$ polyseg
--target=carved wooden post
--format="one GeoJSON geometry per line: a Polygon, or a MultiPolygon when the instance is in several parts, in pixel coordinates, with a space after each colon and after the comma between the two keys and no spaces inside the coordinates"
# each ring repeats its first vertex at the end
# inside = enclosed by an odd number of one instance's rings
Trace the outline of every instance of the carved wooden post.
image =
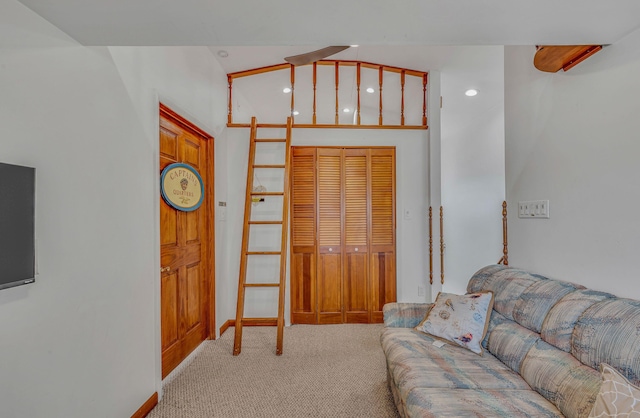
{"type": "Polygon", "coordinates": [[[317,93],[317,62],[314,62],[313,65],[313,107],[312,124],[315,125],[316,123],[316,115],[317,93]]]}
{"type": "Polygon", "coordinates": [[[335,124],[339,126],[339,63],[337,60],[335,63],[335,124]]]}
{"type": "Polygon", "coordinates": [[[507,202],[503,200],[502,208],[503,208],[502,212],[503,218],[503,257],[501,261],[505,266],[509,266],[508,257],[508,247],[507,224],[507,202]]]}
{"type": "Polygon", "coordinates": [[[383,68],[381,65],[379,68],[379,125],[383,125],[383,105],[382,101],[383,79],[383,68]]]}
{"type": "Polygon", "coordinates": [[[431,286],[433,283],[433,234],[432,227],[433,229],[432,222],[432,208],[430,205],[429,210],[429,260],[430,272],[429,276],[431,286]]]}
{"type": "Polygon", "coordinates": [[[401,84],[401,124],[403,127],[405,123],[404,106],[404,98],[405,78],[405,70],[401,70],[401,79],[400,77],[401,84]]]}
{"type": "Polygon", "coordinates": [[[233,78],[230,76],[228,76],[228,123],[231,124],[233,119],[232,116],[232,88],[233,78]]]}
{"type": "Polygon", "coordinates": [[[423,74],[423,110],[422,121],[422,125],[426,127],[427,125],[427,74],[423,74]]]}
{"type": "Polygon", "coordinates": [[[361,107],[360,99],[360,95],[361,73],[361,62],[360,64],[358,61],[356,70],[357,72],[357,125],[360,125],[361,123],[360,107],[361,107]]]}
{"type": "Polygon", "coordinates": [[[444,284],[444,253],[445,245],[444,241],[443,222],[443,208],[444,207],[440,206],[440,253],[441,275],[441,284],[444,284]]]}
{"type": "Polygon", "coordinates": [[[295,66],[291,64],[291,70],[290,68],[291,74],[290,73],[291,91],[291,106],[290,115],[293,121],[294,117],[295,104],[294,100],[295,86],[295,66]]]}

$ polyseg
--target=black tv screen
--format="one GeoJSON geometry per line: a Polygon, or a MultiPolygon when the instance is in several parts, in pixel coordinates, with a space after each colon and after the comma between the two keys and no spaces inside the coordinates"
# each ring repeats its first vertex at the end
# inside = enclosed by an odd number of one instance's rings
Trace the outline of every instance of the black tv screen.
{"type": "Polygon", "coordinates": [[[29,167],[0,163],[0,290],[11,287],[34,282],[35,276],[35,169],[29,167]]]}

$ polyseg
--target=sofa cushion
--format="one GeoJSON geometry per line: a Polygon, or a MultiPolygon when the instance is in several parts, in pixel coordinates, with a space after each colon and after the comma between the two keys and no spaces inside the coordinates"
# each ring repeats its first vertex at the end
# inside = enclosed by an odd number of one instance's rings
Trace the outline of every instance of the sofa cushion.
{"type": "Polygon", "coordinates": [[[551,308],[541,328],[541,336],[543,340],[566,352],[571,351],[571,341],[573,330],[578,319],[589,307],[596,303],[606,299],[615,298],[611,294],[585,289],[583,290],[577,290],[568,294],[561,299],[551,308]]]}
{"type": "Polygon", "coordinates": [[[609,299],[595,304],[588,308],[579,319],[573,333],[571,352],[580,362],[598,370],[600,363],[606,363],[620,371],[625,377],[634,384],[640,384],[640,301],[625,299],[609,299]]]}
{"type": "Polygon", "coordinates": [[[566,416],[570,418],[585,417],[592,408],[601,383],[600,374],[595,370],[582,364],[568,353],[559,350],[546,342],[539,340],[530,350],[523,362],[519,372],[531,387],[553,403],[566,416]]]}
{"type": "Polygon", "coordinates": [[[494,309],[509,319],[514,320],[513,313],[515,305],[524,291],[533,284],[542,280],[548,280],[545,277],[528,273],[524,271],[511,268],[507,268],[496,271],[482,282],[480,291],[490,291],[494,292],[494,309]]]}
{"type": "Polygon", "coordinates": [[[602,385],[593,408],[589,417],[597,417],[640,416],[640,388],[632,384],[616,370],[603,362],[600,366],[602,373],[602,385]]]}
{"type": "Polygon", "coordinates": [[[539,335],[525,328],[514,322],[510,321],[501,324],[495,327],[489,336],[489,340],[487,346],[488,350],[500,360],[516,372],[520,372],[520,366],[528,352],[539,339],[539,335]]]}
{"type": "Polygon", "coordinates": [[[439,292],[435,302],[422,322],[415,328],[419,331],[427,333],[464,347],[479,355],[483,352],[481,344],[487,331],[487,315],[491,312],[493,304],[493,292],[481,292],[464,295],[457,295],[449,293],[439,292]]]}
{"type": "Polygon", "coordinates": [[[433,304],[417,303],[388,303],[383,306],[383,316],[385,327],[401,327],[412,328],[418,325],[422,321],[433,304]]]}
{"type": "Polygon", "coordinates": [[[381,335],[381,342],[387,361],[388,371],[402,398],[406,399],[407,394],[416,387],[461,388],[514,389],[530,389],[526,382],[518,374],[514,372],[489,353],[479,356],[463,348],[447,344],[439,348],[433,345],[438,339],[412,329],[394,328],[386,328],[381,335]]]}
{"type": "Polygon", "coordinates": [[[521,325],[538,333],[540,332],[542,325],[548,313],[557,301],[567,294],[575,290],[575,286],[571,284],[554,280],[543,280],[533,284],[526,289],[524,291],[514,306],[513,315],[514,319],[521,325]]]}
{"type": "Polygon", "coordinates": [[[508,417],[512,418],[519,417],[528,418],[563,417],[556,407],[538,393],[530,390],[510,390],[500,389],[496,390],[478,389],[448,389],[445,395],[441,389],[423,387],[412,390],[406,399],[406,405],[407,415],[412,417],[439,418],[454,417],[458,418],[471,417],[508,417]]]}
{"type": "Polygon", "coordinates": [[[480,291],[484,289],[484,282],[491,276],[496,272],[510,267],[503,265],[489,265],[479,270],[472,276],[467,285],[467,293],[474,293],[480,291]]]}

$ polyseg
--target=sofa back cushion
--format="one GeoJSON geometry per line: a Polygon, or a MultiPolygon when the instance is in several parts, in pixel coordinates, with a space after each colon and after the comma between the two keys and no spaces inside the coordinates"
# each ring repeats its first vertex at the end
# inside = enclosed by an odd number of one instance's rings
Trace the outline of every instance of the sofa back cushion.
{"type": "Polygon", "coordinates": [[[573,332],[571,348],[571,354],[585,365],[597,369],[601,363],[606,363],[620,371],[630,382],[636,385],[640,384],[640,301],[617,298],[604,300],[590,306],[579,318],[573,332]]]}
{"type": "Polygon", "coordinates": [[[581,315],[590,307],[594,304],[603,300],[614,298],[614,296],[610,294],[587,289],[577,290],[568,294],[555,303],[547,315],[542,326],[541,332],[541,336],[543,340],[566,352],[570,352],[571,348],[571,340],[574,328],[581,315]]]}
{"type": "Polygon", "coordinates": [[[539,334],[533,332],[512,321],[506,321],[494,327],[489,335],[487,348],[492,354],[516,372],[520,373],[520,367],[525,357],[531,348],[540,338],[539,334]]]}
{"type": "Polygon", "coordinates": [[[521,325],[535,332],[540,333],[544,321],[547,315],[556,302],[567,294],[576,290],[576,286],[569,283],[553,280],[545,279],[534,283],[522,292],[519,298],[514,305],[513,318],[521,325]]]}
{"type": "MultiPolygon", "coordinates": [[[[472,278],[467,288],[468,292],[472,287],[475,291],[492,291],[494,294],[494,309],[509,319],[514,320],[513,313],[515,305],[524,291],[533,284],[542,280],[549,280],[544,277],[532,274],[524,271],[511,268],[505,268],[501,269],[497,269],[485,278],[477,279],[472,278]]],[[[487,271],[483,269],[474,275],[486,275],[487,271]]]]}

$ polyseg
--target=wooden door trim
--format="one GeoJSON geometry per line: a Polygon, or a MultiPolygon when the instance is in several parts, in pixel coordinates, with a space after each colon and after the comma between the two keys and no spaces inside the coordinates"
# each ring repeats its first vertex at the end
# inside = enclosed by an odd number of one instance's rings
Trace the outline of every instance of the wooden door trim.
{"type": "Polygon", "coordinates": [[[159,106],[159,112],[160,116],[197,135],[204,138],[206,146],[205,153],[207,160],[207,169],[206,176],[207,180],[204,185],[206,206],[210,213],[205,215],[205,230],[209,237],[206,243],[205,253],[207,258],[205,265],[208,291],[206,305],[207,321],[206,319],[207,327],[206,334],[208,339],[215,339],[216,335],[215,300],[215,208],[214,184],[215,182],[214,175],[214,137],[207,132],[179,114],[160,101],[159,106]]]}

